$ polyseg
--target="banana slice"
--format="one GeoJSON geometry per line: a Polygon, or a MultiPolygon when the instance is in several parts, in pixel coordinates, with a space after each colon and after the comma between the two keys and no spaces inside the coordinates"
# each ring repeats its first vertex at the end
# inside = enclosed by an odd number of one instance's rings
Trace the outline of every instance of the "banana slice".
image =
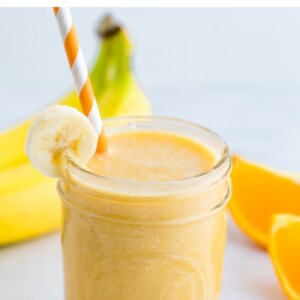
{"type": "Polygon", "coordinates": [[[66,165],[66,156],[70,156],[75,159],[77,163],[85,163],[92,157],[96,150],[98,138],[96,132],[89,121],[86,116],[70,106],[55,105],[40,112],[30,127],[26,142],[26,152],[34,166],[43,174],[52,177],[61,177],[65,171],[66,165]]]}

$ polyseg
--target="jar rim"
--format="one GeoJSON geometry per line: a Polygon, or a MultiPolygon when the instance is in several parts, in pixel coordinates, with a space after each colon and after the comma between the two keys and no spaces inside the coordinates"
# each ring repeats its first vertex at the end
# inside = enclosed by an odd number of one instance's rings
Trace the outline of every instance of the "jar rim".
{"type": "Polygon", "coordinates": [[[108,126],[113,123],[120,122],[128,122],[126,123],[135,122],[157,122],[164,123],[167,125],[175,125],[194,129],[209,135],[216,140],[221,148],[221,152],[220,157],[210,169],[202,172],[194,176],[189,177],[177,180],[163,181],[154,181],[144,182],[108,177],[93,173],[93,172],[85,168],[69,157],[67,158],[68,162],[68,168],[75,170],[77,174],[89,176],[96,180],[117,185],[124,185],[134,187],[154,187],[152,186],[160,187],[181,184],[188,184],[197,181],[206,181],[206,179],[213,177],[217,173],[221,171],[220,178],[226,177],[231,169],[231,158],[229,148],[222,138],[215,132],[201,125],[192,122],[170,117],[154,116],[131,116],[127,117],[120,117],[108,118],[103,121],[103,126],[108,126]]]}

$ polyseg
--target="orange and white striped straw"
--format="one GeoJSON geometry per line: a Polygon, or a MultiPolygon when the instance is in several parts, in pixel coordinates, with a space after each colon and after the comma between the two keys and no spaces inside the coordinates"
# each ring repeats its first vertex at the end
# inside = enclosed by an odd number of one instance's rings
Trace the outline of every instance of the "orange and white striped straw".
{"type": "Polygon", "coordinates": [[[88,72],[81,48],[78,39],[70,10],[69,8],[63,7],[55,7],[53,8],[63,41],[65,50],[78,94],[83,112],[88,118],[99,136],[98,141],[97,152],[105,151],[107,148],[107,140],[103,130],[102,121],[92,86],[89,77],[88,72]]]}

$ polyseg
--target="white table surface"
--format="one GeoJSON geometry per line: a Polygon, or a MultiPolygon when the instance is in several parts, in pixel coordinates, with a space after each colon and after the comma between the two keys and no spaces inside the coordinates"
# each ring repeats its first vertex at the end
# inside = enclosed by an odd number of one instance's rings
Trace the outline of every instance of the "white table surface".
{"type": "MultiPolygon", "coordinates": [[[[227,141],[233,152],[239,152],[252,159],[263,161],[273,166],[293,170],[300,170],[300,162],[298,158],[300,138],[297,129],[300,122],[298,117],[300,93],[294,92],[272,91],[232,91],[216,88],[212,90],[193,89],[182,90],[177,87],[173,89],[148,90],[148,94],[151,98],[156,114],[177,117],[197,122],[215,130],[227,141]]],[[[7,300],[63,300],[63,283],[59,233],[54,233],[41,238],[11,246],[0,248],[0,299],[7,300]]],[[[229,217],[228,235],[223,278],[222,300],[281,300],[286,299],[280,288],[274,271],[267,253],[253,244],[236,226],[229,217]]],[[[23,98],[16,97],[18,91],[6,89],[0,89],[0,99],[5,97],[8,101],[9,105],[2,106],[0,124],[2,128],[13,120],[17,120],[27,114],[36,110],[41,104],[41,99],[49,99],[49,93],[36,91],[33,95],[30,91],[23,91],[23,98]],[[12,114],[10,110],[14,107],[23,108],[12,114]],[[27,104],[23,99],[30,99],[27,104]]]]}

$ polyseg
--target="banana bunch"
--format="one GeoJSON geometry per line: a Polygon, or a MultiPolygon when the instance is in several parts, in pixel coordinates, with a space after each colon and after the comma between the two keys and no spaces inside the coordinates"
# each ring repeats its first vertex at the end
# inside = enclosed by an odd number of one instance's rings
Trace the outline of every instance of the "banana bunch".
{"type": "MultiPolygon", "coordinates": [[[[32,122],[32,117],[21,124],[0,133],[0,246],[40,235],[58,228],[60,224],[60,200],[56,191],[56,180],[46,177],[37,171],[30,163],[25,153],[25,142],[29,127],[32,122]]],[[[118,116],[135,115],[151,115],[151,106],[143,91],[139,88],[131,71],[130,64],[130,58],[132,50],[132,45],[124,28],[118,25],[109,17],[105,17],[102,21],[99,30],[99,34],[102,38],[101,50],[95,64],[90,73],[90,77],[101,112],[103,118],[118,116]]],[[[80,110],[80,103],[75,90],[54,103],[72,106],[80,110]]]]}

